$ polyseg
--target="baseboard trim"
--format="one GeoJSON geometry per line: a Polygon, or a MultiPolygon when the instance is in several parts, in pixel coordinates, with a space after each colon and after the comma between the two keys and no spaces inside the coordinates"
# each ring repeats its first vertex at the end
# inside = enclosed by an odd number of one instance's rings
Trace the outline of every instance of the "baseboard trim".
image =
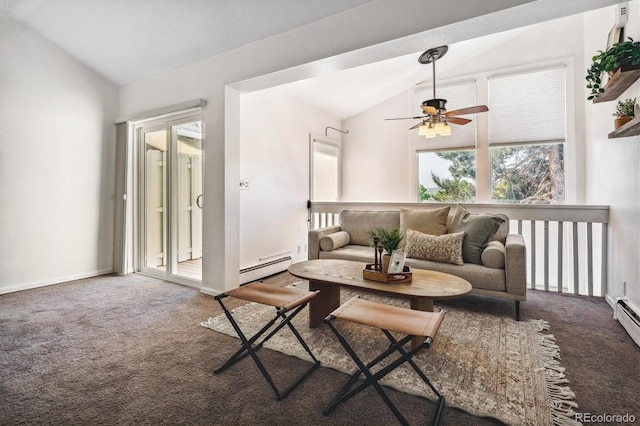
{"type": "Polygon", "coordinates": [[[38,288],[53,285],[65,283],[71,281],[99,276],[113,273],[113,267],[104,269],[92,271],[61,277],[39,281],[19,284],[5,287],[0,287],[0,294],[5,294],[38,288]]]}
{"type": "Polygon", "coordinates": [[[608,293],[605,297],[605,301],[609,304],[612,309],[615,309],[615,306],[617,302],[615,297],[609,294],[608,293]]]}
{"type": "Polygon", "coordinates": [[[200,292],[207,295],[214,296],[215,296],[222,293],[222,291],[212,288],[203,286],[203,287],[200,288],[200,292]]]}

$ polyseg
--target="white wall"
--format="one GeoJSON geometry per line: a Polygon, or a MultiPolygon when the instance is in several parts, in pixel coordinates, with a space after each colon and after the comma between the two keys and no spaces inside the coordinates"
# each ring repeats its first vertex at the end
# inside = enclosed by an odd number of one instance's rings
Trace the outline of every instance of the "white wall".
{"type": "MultiPolygon", "coordinates": [[[[613,130],[613,118],[611,114],[615,109],[616,101],[594,104],[586,101],[587,167],[587,202],[593,204],[603,204],[610,205],[610,211],[608,295],[611,299],[623,295],[622,283],[626,281],[626,292],[632,304],[640,311],[640,246],[638,242],[640,238],[640,136],[636,136],[616,139],[608,139],[607,134],[613,130]]],[[[584,38],[585,54],[584,70],[590,65],[590,57],[599,50],[605,50],[607,34],[613,25],[616,7],[610,7],[602,10],[590,12],[585,15],[585,31],[584,38]]],[[[628,3],[629,19],[625,29],[625,35],[640,40],[640,4],[636,1],[632,1],[628,3]]],[[[619,99],[640,97],[640,82],[636,82],[621,95],[619,99]]]]}
{"type": "MultiPolygon", "coordinates": [[[[307,212],[306,203],[309,197],[309,133],[324,135],[326,125],[340,128],[340,121],[330,114],[275,94],[268,90],[241,95],[240,177],[249,181],[249,190],[240,190],[240,268],[252,267],[283,256],[278,254],[290,255],[294,262],[306,259],[307,231],[307,212]]],[[[337,138],[334,132],[331,137],[337,138]]]]}
{"type": "Polygon", "coordinates": [[[406,116],[411,100],[408,90],[343,122],[344,128],[350,131],[343,138],[343,184],[342,201],[365,201],[414,202],[416,198],[415,185],[412,185],[415,166],[415,156],[411,153],[409,132],[406,130],[414,124],[410,121],[384,121],[385,118],[401,117],[406,116]]]}
{"type": "Polygon", "coordinates": [[[114,121],[118,105],[118,93],[116,87],[84,66],[52,44],[31,32],[15,21],[0,16],[0,159],[0,294],[110,272],[112,267],[114,162],[114,121]]]}

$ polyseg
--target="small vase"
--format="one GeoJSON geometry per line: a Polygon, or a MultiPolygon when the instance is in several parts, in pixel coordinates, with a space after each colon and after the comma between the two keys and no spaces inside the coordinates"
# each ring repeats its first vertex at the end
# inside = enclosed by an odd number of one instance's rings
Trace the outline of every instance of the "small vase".
{"type": "Polygon", "coordinates": [[[615,129],[617,129],[628,122],[632,120],[635,117],[621,116],[614,120],[614,125],[615,129]]]}
{"type": "Polygon", "coordinates": [[[382,271],[385,273],[387,273],[390,261],[391,256],[388,254],[384,254],[382,258],[382,271]]]}

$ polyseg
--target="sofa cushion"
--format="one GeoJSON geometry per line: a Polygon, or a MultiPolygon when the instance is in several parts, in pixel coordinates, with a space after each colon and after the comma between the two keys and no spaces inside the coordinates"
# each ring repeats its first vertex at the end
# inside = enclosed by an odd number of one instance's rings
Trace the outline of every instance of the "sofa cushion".
{"type": "Polygon", "coordinates": [[[400,232],[404,240],[405,245],[407,242],[406,234],[409,229],[425,234],[439,236],[447,233],[447,229],[446,225],[450,207],[446,207],[434,209],[414,209],[400,208],[400,232]]]}
{"type": "Polygon", "coordinates": [[[339,248],[349,244],[350,240],[350,236],[347,232],[343,231],[339,231],[325,236],[320,239],[320,246],[323,251],[331,251],[339,248]]]}
{"type": "Polygon", "coordinates": [[[494,235],[500,226],[505,220],[502,216],[487,214],[474,214],[468,211],[465,207],[458,205],[454,216],[450,225],[449,233],[465,232],[463,244],[463,259],[465,263],[469,263],[482,264],[481,257],[482,252],[490,238],[494,235]]]}
{"type": "MultiPolygon", "coordinates": [[[[340,214],[340,222],[341,230],[350,234],[350,244],[366,246],[370,246],[370,233],[373,229],[378,228],[392,229],[399,226],[399,211],[369,211],[343,210],[340,214]]],[[[374,250],[370,248],[372,255],[374,250]]]]}
{"type": "Polygon", "coordinates": [[[463,265],[462,250],[462,244],[464,237],[464,232],[448,234],[438,236],[422,233],[408,228],[406,235],[406,243],[405,252],[408,257],[426,260],[431,260],[439,262],[444,262],[459,265],[463,265]]]}
{"type": "Polygon", "coordinates": [[[490,268],[504,268],[505,264],[505,246],[501,242],[497,241],[489,241],[486,246],[482,252],[481,257],[482,264],[490,268]]]}
{"type": "Polygon", "coordinates": [[[506,238],[509,233],[509,220],[508,216],[501,214],[490,214],[503,219],[505,222],[501,223],[497,230],[489,239],[489,241],[498,241],[504,245],[506,241],[506,238]]]}
{"type": "MultiPolygon", "coordinates": [[[[451,274],[469,281],[474,289],[488,290],[502,292],[506,292],[505,269],[493,269],[480,265],[469,263],[462,265],[457,265],[446,263],[410,258],[406,258],[405,265],[417,269],[432,270],[451,274]]],[[[335,253],[343,250],[341,249],[330,253],[335,253]]]]}

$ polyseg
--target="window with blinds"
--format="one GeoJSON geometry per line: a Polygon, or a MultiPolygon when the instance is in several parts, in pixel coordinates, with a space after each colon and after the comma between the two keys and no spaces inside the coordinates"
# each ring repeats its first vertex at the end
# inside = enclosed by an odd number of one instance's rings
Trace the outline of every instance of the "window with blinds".
{"type": "Polygon", "coordinates": [[[340,197],[340,181],[341,177],[340,170],[340,145],[338,141],[334,141],[317,137],[311,139],[311,199],[314,201],[339,201],[340,197]]]}
{"type": "MultiPolygon", "coordinates": [[[[473,202],[478,195],[481,202],[559,204],[565,201],[565,148],[567,120],[566,113],[566,69],[563,64],[547,68],[531,70],[525,72],[496,74],[488,78],[483,76],[474,81],[438,87],[436,97],[448,100],[447,111],[483,104],[489,107],[487,119],[480,122],[474,115],[471,123],[461,126],[451,125],[452,135],[426,139],[415,134],[414,138],[418,162],[418,201],[473,202]],[[488,170],[476,171],[476,157],[489,158],[488,170]],[[489,143],[478,146],[476,142],[476,132],[489,143]],[[476,100],[476,85],[481,93],[486,93],[487,98],[476,100]]],[[[421,115],[421,102],[434,96],[430,87],[415,91],[415,114],[421,115]]]]}
{"type": "Polygon", "coordinates": [[[565,68],[558,67],[539,71],[491,77],[488,82],[488,93],[489,117],[488,140],[491,145],[536,144],[563,143],[565,139],[566,130],[566,105],[565,68]]]}
{"type": "Polygon", "coordinates": [[[490,169],[491,199],[495,202],[508,202],[546,204],[563,203],[565,199],[564,144],[566,137],[566,100],[565,67],[557,67],[537,71],[494,77],[488,80],[489,111],[488,138],[490,149],[490,169]]]}

